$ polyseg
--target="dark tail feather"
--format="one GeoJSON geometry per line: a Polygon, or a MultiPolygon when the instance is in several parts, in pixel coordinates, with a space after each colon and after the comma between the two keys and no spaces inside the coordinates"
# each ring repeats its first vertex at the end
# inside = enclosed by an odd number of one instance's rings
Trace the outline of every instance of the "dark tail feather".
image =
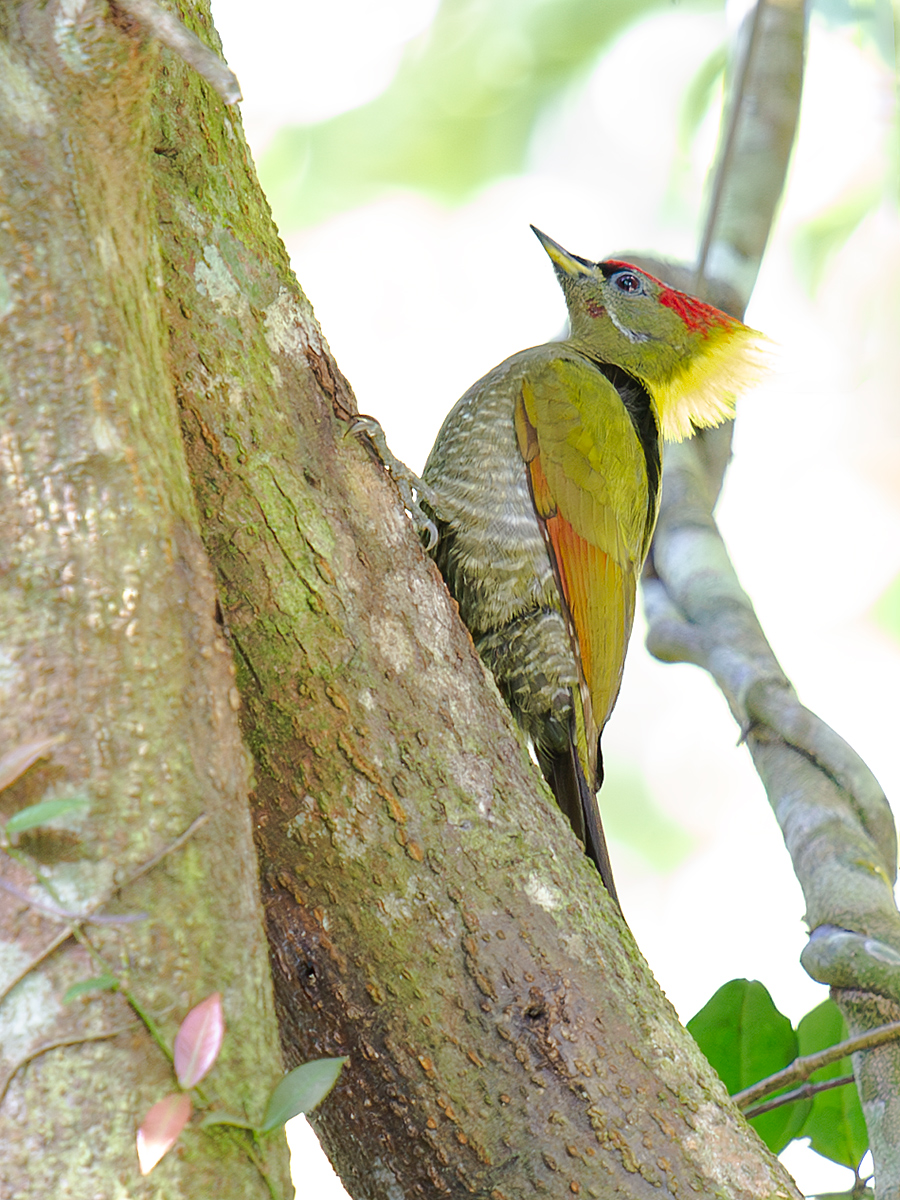
{"type": "MultiPolygon", "coordinates": [[[[607,846],[601,823],[596,799],[587,782],[574,746],[570,744],[568,751],[560,754],[540,756],[543,772],[560,808],[569,820],[576,835],[584,843],[586,855],[595,863],[605,887],[617,905],[621,909],[613,878],[607,846]]],[[[598,747],[598,789],[603,779],[602,756],[598,747]]]]}

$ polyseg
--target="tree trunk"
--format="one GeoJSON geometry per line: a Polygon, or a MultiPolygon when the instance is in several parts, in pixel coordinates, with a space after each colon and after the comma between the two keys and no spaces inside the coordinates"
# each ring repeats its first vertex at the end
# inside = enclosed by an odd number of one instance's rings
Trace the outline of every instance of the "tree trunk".
{"type": "MultiPolygon", "coordinates": [[[[165,117],[158,195],[173,217],[162,221],[170,325],[188,457],[227,626],[238,661],[244,731],[256,758],[255,818],[283,1044],[289,1065],[319,1054],[348,1054],[350,1062],[315,1123],[349,1189],[358,1197],[431,1194],[656,1195],[660,1188],[741,1196],[796,1194],[784,1173],[729,1105],[721,1086],[680,1026],[541,782],[433,567],[424,555],[380,469],[346,428],[355,403],[284,260],[260,222],[261,198],[235,155],[203,177],[203,213],[196,208],[196,160],[181,150],[199,124],[223,120],[181,107],[165,117]]],[[[348,303],[377,305],[379,284],[360,266],[358,278],[347,280],[348,303]]]]}
{"type": "MultiPolygon", "coordinates": [[[[250,922],[249,864],[241,857],[246,820],[227,674],[193,530],[194,510],[172,418],[175,390],[200,525],[238,671],[243,731],[256,765],[253,804],[282,1043],[289,1066],[322,1053],[350,1058],[316,1125],[354,1196],[662,1195],[798,1196],[788,1177],[745,1124],[663,996],[544,786],[382,471],[346,427],[355,403],[292,276],[253,174],[235,115],[201,88],[185,66],[98,7],[75,21],[23,7],[13,64],[32,89],[3,125],[19,194],[5,263],[44,254],[52,290],[25,259],[15,294],[11,342],[17,436],[6,476],[14,481],[8,603],[22,624],[5,678],[28,668],[17,695],[15,737],[66,731],[71,739],[55,753],[97,799],[64,842],[92,896],[109,859],[128,868],[177,834],[199,810],[216,816],[124,903],[152,911],[153,920],[102,936],[131,954],[131,982],[169,1028],[226,973],[259,1007],[229,1046],[255,1116],[258,1083],[272,1083],[274,1038],[264,1047],[268,1009],[250,922]],[[22,699],[44,681],[49,658],[53,692],[40,698],[40,726],[22,699]],[[160,63],[151,105],[144,79],[160,63]]],[[[125,1174],[116,1148],[88,1157],[92,1126],[71,1121],[71,1097],[85,1094],[85,1053],[122,1053],[90,1075],[92,1103],[114,1108],[126,1149],[143,1106],[171,1087],[163,1058],[154,1076],[138,1035],[54,1054],[66,1071],[32,1096],[43,1075],[34,1065],[16,1074],[3,1110],[22,1136],[37,1123],[70,1132],[59,1157],[73,1173],[78,1138],[94,1170],[125,1174]],[[141,1093],[121,1103],[119,1079],[141,1093]]],[[[219,1162],[199,1133],[156,1169],[173,1173],[172,1195],[255,1195],[227,1141],[219,1162]]],[[[378,286],[362,264],[347,285],[348,303],[378,305],[378,286]]],[[[48,1175],[15,1195],[58,1194],[48,1175]]],[[[42,778],[36,769],[6,794],[26,804],[25,784],[42,778]]]]}
{"type": "Polygon", "coordinates": [[[262,930],[257,871],[247,803],[248,761],[240,739],[231,652],[215,619],[215,593],[186,472],[163,319],[151,115],[158,54],[131,29],[117,28],[105,4],[70,10],[53,5],[5,5],[0,32],[0,324],[4,335],[0,401],[0,756],[43,739],[45,755],[0,793],[3,818],[44,799],[84,796],[90,804],[22,836],[0,859],[3,881],[21,894],[0,893],[2,951],[0,1197],[262,1197],[289,1194],[288,1155],[282,1134],[255,1148],[245,1131],[187,1129],[177,1149],[142,1181],[135,1149],[135,1131],[149,1107],[176,1087],[170,1064],[125,995],[156,1023],[168,1048],[187,1009],[214,991],[222,992],[227,1030],[222,1055],[203,1089],[223,1107],[257,1120],[282,1070],[262,930]],[[33,905],[79,913],[108,898],[102,913],[148,914],[133,924],[63,925],[33,905]],[[65,1004],[68,987],[106,972],[116,975],[120,991],[93,990],[65,1004]],[[203,815],[206,823],[134,883],[127,881],[203,815]]]}

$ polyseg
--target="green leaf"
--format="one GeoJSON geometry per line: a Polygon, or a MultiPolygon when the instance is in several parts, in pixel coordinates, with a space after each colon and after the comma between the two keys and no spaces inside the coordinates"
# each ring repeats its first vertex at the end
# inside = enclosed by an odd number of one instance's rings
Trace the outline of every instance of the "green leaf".
{"type": "MultiPolygon", "coordinates": [[[[812,1100],[812,1107],[799,1136],[809,1137],[812,1149],[821,1155],[856,1171],[868,1148],[868,1136],[856,1086],[851,1084],[817,1094],[812,1100]]],[[[837,1005],[829,998],[802,1018],[797,1030],[800,1054],[808,1055],[843,1041],[849,1036],[845,1021],[837,1005]]],[[[849,1057],[813,1073],[810,1082],[818,1082],[852,1074],[852,1063],[849,1057]]]]}
{"type": "Polygon", "coordinates": [[[22,809],[8,819],[5,828],[8,837],[16,836],[27,830],[40,826],[77,808],[89,805],[91,801],[85,797],[71,797],[69,798],[43,801],[22,809]]]}
{"type": "Polygon", "coordinates": [[[104,973],[102,975],[78,982],[70,986],[66,991],[63,997],[63,1003],[68,1003],[86,993],[93,991],[110,991],[118,989],[119,983],[115,976],[109,973],[104,973]]]}
{"type": "Polygon", "coordinates": [[[898,575],[876,603],[873,612],[874,618],[881,627],[900,642],[900,575],[898,575]]]}
{"type": "Polygon", "coordinates": [[[267,1132],[283,1124],[298,1114],[309,1112],[322,1101],[334,1085],[347,1057],[312,1060],[296,1068],[283,1077],[272,1093],[261,1128],[261,1132],[267,1132]]]}
{"type": "MultiPolygon", "coordinates": [[[[736,979],[724,984],[703,1008],[687,1023],[687,1027],[731,1094],[736,1093],[776,1072],[794,1060],[798,1053],[797,1037],[789,1019],[776,1009],[766,988],[756,980],[736,979]]],[[[809,1099],[786,1105],[752,1119],[750,1123],[772,1151],[777,1154],[798,1134],[811,1108],[809,1099]]]]}
{"type": "MultiPolygon", "coordinates": [[[[491,181],[522,170],[539,117],[573,81],[584,77],[603,49],[636,20],[664,6],[665,0],[536,0],[443,0],[429,31],[411,43],[390,86],[372,102],[315,125],[284,128],[276,135],[260,166],[260,178],[282,231],[307,225],[397,188],[426,191],[447,203],[460,202],[491,181]]],[[[692,0],[691,8],[710,8],[710,0],[692,0]]]]}
{"type": "Polygon", "coordinates": [[[832,259],[845,244],[862,221],[882,201],[883,189],[880,183],[864,185],[848,192],[802,227],[795,236],[793,246],[794,264],[810,295],[814,295],[832,259]]]}
{"type": "Polygon", "coordinates": [[[854,39],[862,43],[868,50],[870,44],[880,53],[886,65],[895,71],[896,65],[894,51],[895,43],[890,0],[816,0],[815,9],[817,15],[834,25],[854,25],[854,39]]]}
{"type": "Polygon", "coordinates": [[[727,47],[723,44],[716,48],[701,65],[688,87],[682,101],[679,117],[679,144],[683,151],[687,149],[697,133],[702,122],[722,85],[727,63],[727,47]]]}
{"type": "Polygon", "coordinates": [[[814,1200],[876,1200],[875,1194],[873,1190],[869,1188],[865,1188],[859,1191],[852,1189],[846,1192],[834,1193],[818,1193],[814,1200]]]}

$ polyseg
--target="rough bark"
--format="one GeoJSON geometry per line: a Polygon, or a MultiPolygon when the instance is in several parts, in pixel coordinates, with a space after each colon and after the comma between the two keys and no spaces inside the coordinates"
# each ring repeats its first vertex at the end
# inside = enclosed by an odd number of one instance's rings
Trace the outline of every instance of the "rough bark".
{"type": "Polygon", "coordinates": [[[90,805],[22,837],[0,860],[2,879],[36,902],[79,912],[108,897],[101,913],[147,913],[136,923],[87,925],[75,932],[8,891],[0,893],[0,1089],[0,1197],[186,1196],[259,1197],[289,1193],[287,1151],[282,1135],[255,1149],[245,1132],[186,1130],[179,1145],[146,1180],[139,1176],[134,1134],[147,1109],[176,1086],[169,1062],[124,997],[126,991],[158,1025],[168,1045],[187,1009],[213,991],[222,991],[228,1032],[221,1058],[203,1087],[226,1108],[258,1119],[282,1070],[263,938],[255,856],[247,806],[248,761],[240,739],[231,653],[216,622],[213,579],[200,541],[179,430],[161,312],[158,218],[152,194],[151,84],[158,64],[155,48],[116,26],[106,5],[6,4],[0,17],[0,526],[0,755],[37,739],[57,737],[43,758],[0,793],[3,818],[42,800],[82,794],[90,805]],[[65,1005],[69,985],[113,970],[123,991],[89,993],[65,1005]],[[130,886],[137,869],[171,844],[202,813],[207,819],[186,842],[130,886]]]}
{"type": "MultiPolygon", "coordinates": [[[[227,1105],[255,1114],[277,1069],[252,904],[243,760],[236,742],[227,655],[222,653],[171,399],[176,393],[196,506],[244,696],[243,729],[255,761],[254,827],[260,851],[282,1041],[290,1064],[317,1054],[348,1053],[351,1061],[317,1123],[343,1176],[357,1197],[433,1194],[642,1196],[695,1193],[739,1198],[798,1194],[749,1130],[668,1005],[545,789],[381,470],[345,429],[354,402],[293,279],[258,189],[237,121],[181,64],[103,6],[4,9],[5,146],[11,216],[2,229],[13,307],[8,311],[10,447],[5,474],[4,725],[13,740],[64,731],[70,739],[2,796],[16,805],[75,786],[90,787],[90,813],[25,844],[73,905],[100,894],[206,810],[210,823],[121,900],[152,920],[91,936],[111,958],[128,963],[127,983],[171,1034],[187,1003],[222,987],[233,1032],[220,1080],[227,1105]]],[[[171,1086],[166,1064],[139,1027],[124,1036],[48,1053],[14,1075],[2,1114],[30,1158],[16,1157],[10,1195],[114,1194],[121,1177],[133,1195],[264,1195],[238,1141],[196,1132],[142,1184],[130,1159],[136,1114],[171,1086]]],[[[88,970],[71,942],[18,986],[52,997],[88,970]]],[[[30,1042],[67,1031],[57,1000],[23,1007],[30,1042]]],[[[129,1015],[117,995],[91,1001],[77,1030],[95,1034],[129,1015]]],[[[348,303],[378,304],[377,286],[363,265],[347,283],[348,303]]],[[[23,937],[42,917],[11,909],[23,937]]],[[[273,1149],[271,1173],[280,1187],[283,1161],[273,1149]]]]}
{"type": "MultiPolygon", "coordinates": [[[[719,1083],[680,1025],[549,797],[381,470],[346,428],[355,403],[275,242],[262,225],[262,202],[238,141],[225,143],[222,112],[161,103],[158,198],[172,214],[163,224],[168,312],[189,463],[228,631],[238,660],[243,728],[256,760],[255,817],[282,1036],[289,1063],[320,1054],[348,1054],[350,1062],[315,1121],[337,1168],[355,1197],[435,1194],[645,1196],[689,1192],[735,1196],[797,1195],[788,1179],[732,1109],[719,1083]],[[193,147],[200,125],[222,157],[203,171],[193,147]]],[[[378,304],[378,286],[362,265],[347,283],[348,304],[378,304]]],[[[177,71],[165,93],[178,96],[177,71]]]]}

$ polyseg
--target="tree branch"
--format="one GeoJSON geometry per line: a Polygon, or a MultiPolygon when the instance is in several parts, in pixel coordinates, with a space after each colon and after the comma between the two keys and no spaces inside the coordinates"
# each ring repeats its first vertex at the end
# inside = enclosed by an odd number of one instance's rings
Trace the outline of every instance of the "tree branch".
{"type": "MultiPolygon", "coordinates": [[[[222,612],[238,656],[244,732],[255,757],[254,819],[284,1051],[288,1064],[323,1055],[350,1055],[341,1078],[314,1121],[336,1166],[357,1200],[420,1195],[617,1195],[645,1200],[663,1190],[727,1195],[732,1200],[797,1195],[784,1170],[754,1139],[663,996],[536,771],[441,582],[404,516],[396,491],[358,440],[342,436],[355,405],[274,234],[251,170],[240,163],[238,142],[204,179],[204,211],[196,210],[196,180],[174,155],[158,155],[164,286],[183,431],[206,546],[216,567],[222,612]],[[189,232],[176,214],[191,211],[189,232]]],[[[178,146],[203,118],[179,100],[177,121],[164,127],[168,144],[178,146]]],[[[174,71],[162,85],[181,95],[174,71]]]]}
{"type": "Polygon", "coordinates": [[[720,142],[703,232],[698,253],[691,290],[701,295],[707,275],[707,264],[727,186],[730,182],[742,119],[744,99],[751,91],[751,68],[755,66],[755,55],[759,46],[765,0],[757,0],[747,23],[738,67],[730,93],[730,100],[724,131],[720,138],[720,142]]]}
{"type": "Polygon", "coordinates": [[[226,105],[234,105],[242,100],[240,86],[236,77],[219,54],[207,46],[174,15],[163,8],[154,0],[114,0],[115,6],[131,15],[164,45],[175,53],[214,88],[226,105]]]}
{"type": "MultiPolygon", "coordinates": [[[[810,976],[831,986],[855,1037],[900,1016],[900,921],[891,889],[897,872],[896,833],[890,809],[876,779],[847,743],[802,705],[775,658],[729,560],[712,514],[728,457],[729,430],[699,436],[669,450],[665,464],[661,511],[644,585],[649,650],[663,661],[688,661],[707,668],[721,688],[740,727],[779,823],[805,896],[811,937],[800,959],[810,976]]],[[[731,112],[740,118],[726,156],[731,163],[710,218],[708,271],[735,291],[731,312],[742,315],[754,283],[787,168],[799,104],[804,48],[805,11],[801,0],[783,0],[751,15],[760,45],[743,77],[743,94],[731,100],[731,112]]],[[[900,1192],[900,1053],[892,1041],[854,1057],[854,1068],[867,1122],[880,1197],[900,1192]]]]}
{"type": "Polygon", "coordinates": [[[798,1081],[808,1080],[813,1073],[859,1051],[876,1047],[900,1038],[900,1021],[870,1031],[809,1055],[799,1057],[786,1067],[753,1085],[734,1094],[731,1098],[740,1109],[745,1110],[756,1101],[798,1081]]]}
{"type": "Polygon", "coordinates": [[[128,924],[148,919],[148,913],[137,913],[118,915],[99,915],[89,912],[79,913],[64,909],[48,901],[38,900],[8,881],[0,879],[0,888],[20,900],[27,906],[45,914],[74,924],[88,923],[112,925],[128,924]]]}
{"type": "Polygon", "coordinates": [[[856,1083],[853,1074],[813,1084],[808,1082],[790,1092],[777,1096],[769,1101],[744,1110],[745,1116],[749,1119],[802,1099],[811,1099],[817,1094],[842,1086],[856,1083]]]}
{"type": "Polygon", "coordinates": [[[0,1103],[2,1103],[10,1084],[17,1073],[29,1063],[52,1050],[91,1042],[111,1039],[134,1028],[136,1023],[126,1025],[90,1034],[79,1034],[68,1037],[54,1039],[43,1043],[33,1048],[13,1065],[7,1072],[0,1082],[0,1103]]]}

